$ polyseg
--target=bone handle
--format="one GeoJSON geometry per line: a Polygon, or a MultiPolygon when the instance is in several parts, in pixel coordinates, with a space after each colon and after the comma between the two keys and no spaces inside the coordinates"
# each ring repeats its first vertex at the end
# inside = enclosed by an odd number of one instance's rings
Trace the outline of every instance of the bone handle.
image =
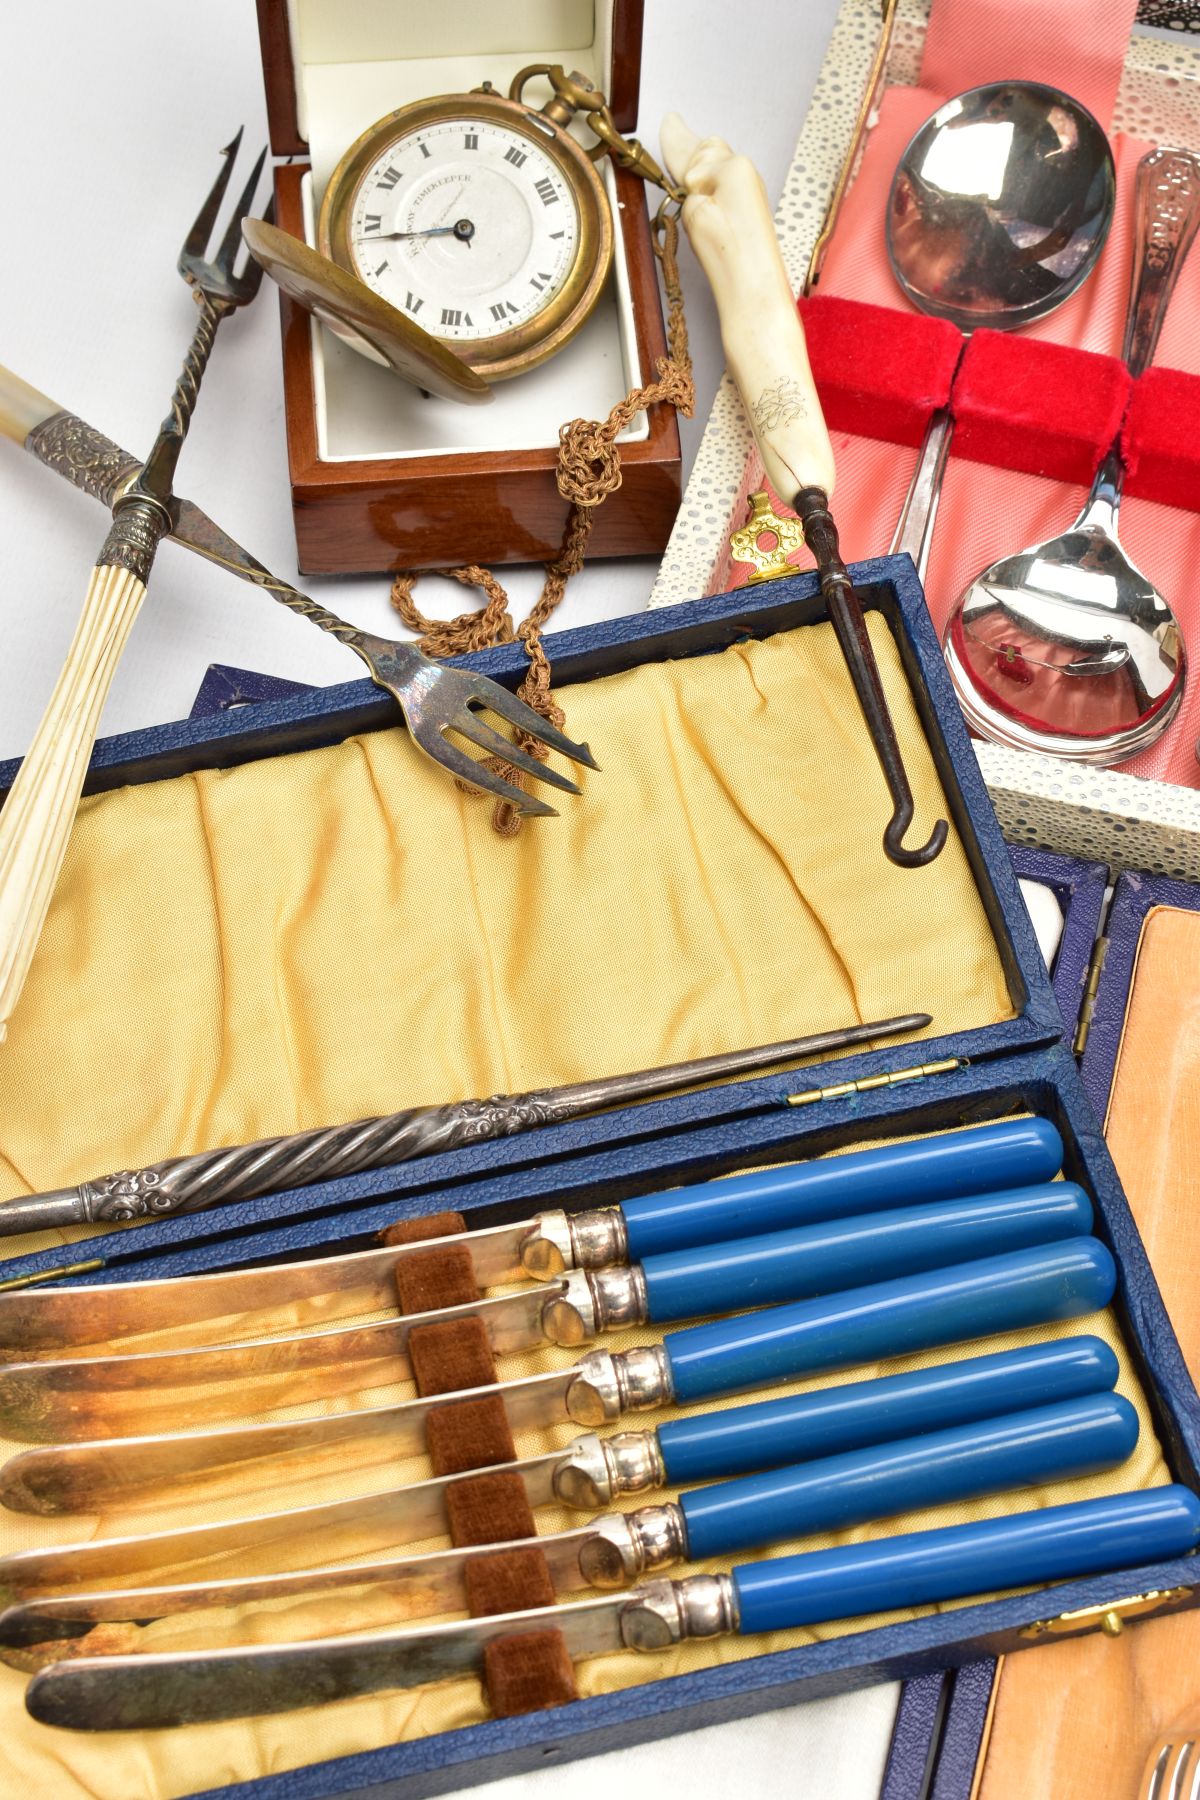
{"type": "Polygon", "coordinates": [[[101,564],[94,569],[73,641],[43,718],[0,813],[0,1041],[4,1037],[31,962],[63,859],[102,711],[119,657],[145,595],[145,583],[124,567],[101,564]]]}
{"type": "Polygon", "coordinates": [[[0,364],[0,434],[23,446],[31,431],[48,418],[62,410],[53,401],[0,364]]]}
{"type": "Polygon", "coordinates": [[[682,209],[683,226],[714,292],[728,367],[743,401],[771,485],[786,504],[805,487],[817,487],[831,497],[834,484],[833,454],[809,364],[802,325],[782,258],[763,182],[753,164],[718,138],[700,139],[673,113],[663,121],[660,138],[664,158],[675,181],[688,193],[682,209]]]}

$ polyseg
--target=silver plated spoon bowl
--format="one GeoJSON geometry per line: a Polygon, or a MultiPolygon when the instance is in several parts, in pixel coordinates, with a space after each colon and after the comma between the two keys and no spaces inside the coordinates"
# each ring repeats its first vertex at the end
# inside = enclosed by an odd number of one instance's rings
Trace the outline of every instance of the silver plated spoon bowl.
{"type": "MultiPolygon", "coordinates": [[[[1064,534],[995,562],[972,581],[948,622],[944,648],[956,692],[969,723],[983,736],[1012,748],[1034,749],[1070,760],[1106,766],[1125,760],[1156,741],[1172,721],[1184,696],[1185,658],[1181,632],[1170,605],[1124,552],[1116,532],[1124,470],[1119,439],[1104,457],[1080,515],[1064,534]]],[[[1150,365],[1180,268],[1200,224],[1200,159],[1186,152],[1155,150],[1143,158],[1136,173],[1134,273],[1122,355],[1135,379],[1150,365]]]]}
{"type": "Polygon", "coordinates": [[[1112,219],[1115,191],[1114,161],[1104,132],[1091,113],[1060,90],[1036,83],[1006,82],[977,87],[948,101],[917,131],[899,162],[887,206],[887,249],[896,279],[915,306],[969,331],[985,325],[1016,329],[1046,315],[1074,293],[1095,265],[1112,219]]]}
{"type": "MultiPolygon", "coordinates": [[[[897,165],[887,206],[887,247],[895,277],[911,302],[922,312],[951,319],[965,333],[981,327],[1016,331],[1053,311],[1071,297],[1096,267],[1116,206],[1113,159],[1104,133],[1090,112],[1062,91],[1039,84],[1008,82],[972,89],[943,104],[917,131],[897,165]]],[[[940,408],[932,417],[890,550],[909,552],[923,581],[953,423],[951,412],[940,408]]]]}

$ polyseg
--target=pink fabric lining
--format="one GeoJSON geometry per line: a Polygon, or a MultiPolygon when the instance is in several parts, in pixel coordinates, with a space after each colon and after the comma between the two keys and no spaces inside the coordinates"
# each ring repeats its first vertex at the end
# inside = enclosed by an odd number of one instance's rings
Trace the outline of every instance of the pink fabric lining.
{"type": "MultiPolygon", "coordinates": [[[[889,270],[884,239],[884,209],[895,165],[913,132],[949,95],[991,79],[1049,80],[1084,102],[1106,126],[1110,120],[1136,0],[935,0],[922,68],[921,88],[888,88],[823,266],[819,290],[903,310],[910,308],[889,270]]],[[[943,489],[926,586],[931,613],[940,634],[954,602],[972,577],[997,558],[1066,529],[1083,502],[1083,489],[952,457],[943,489]]],[[[1021,333],[1112,355],[1120,352],[1130,275],[1133,170],[1150,145],[1119,134],[1113,139],[1118,191],[1116,216],[1097,271],[1065,307],[1021,333]]],[[[913,450],[840,433],[833,436],[838,469],[837,517],[846,559],[859,561],[887,550],[915,461],[913,450]]],[[[1122,506],[1121,529],[1125,549],[1170,600],[1194,655],[1200,655],[1200,515],[1132,497],[1122,506]]],[[[1200,728],[1200,685],[1194,673],[1179,717],[1159,744],[1121,767],[1128,773],[1200,787],[1195,748],[1200,728]]],[[[1155,363],[1200,375],[1200,252],[1197,248],[1182,271],[1155,363]]],[[[746,492],[762,482],[758,458],[747,472],[746,492]]],[[[716,579],[727,586],[732,572],[726,555],[716,579]]]]}
{"type": "Polygon", "coordinates": [[[933,0],[923,55],[920,85],[948,96],[997,79],[1039,81],[1058,87],[1087,107],[1107,130],[1110,124],[1136,10],[1135,0],[1001,0],[933,0]]]}

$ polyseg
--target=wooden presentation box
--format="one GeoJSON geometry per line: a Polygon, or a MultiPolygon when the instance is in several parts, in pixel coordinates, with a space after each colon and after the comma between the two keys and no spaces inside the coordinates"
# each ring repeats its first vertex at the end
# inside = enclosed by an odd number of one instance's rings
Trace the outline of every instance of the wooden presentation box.
{"type": "MultiPolygon", "coordinates": [[[[613,271],[597,309],[572,344],[536,371],[497,385],[490,406],[468,407],[423,395],[350,349],[284,296],[280,298],[288,456],[299,566],[307,574],[366,573],[421,567],[542,562],[558,554],[569,509],[555,482],[559,428],[574,417],[604,419],[629,390],[650,380],[666,345],[649,218],[661,197],[632,174],[604,159],[599,165],[617,225],[613,271]]],[[[257,0],[271,142],[275,156],[294,159],[275,168],[277,223],[315,247],[315,223],[326,181],[345,148],[378,119],[416,100],[470,89],[489,79],[502,94],[525,65],[555,62],[592,78],[608,96],[618,128],[636,130],[644,0],[523,0],[499,10],[475,0],[446,0],[437,6],[387,5],[378,0],[257,0]]],[[[679,435],[673,408],[658,405],[637,416],[618,438],[624,481],[599,510],[589,546],[590,556],[658,555],[670,534],[682,489],[679,435]]],[[[543,81],[529,88],[530,103],[542,106],[551,90],[543,81]]]]}
{"type": "MultiPolygon", "coordinates": [[[[785,1074],[762,1076],[296,1191],[91,1239],[85,1252],[105,1265],[77,1278],[98,1283],[220,1269],[366,1246],[382,1225],[453,1206],[473,1225],[526,1216],[548,1202],[568,1210],[876,1140],[1031,1112],[1053,1120],[1068,1147],[1064,1172],[1092,1195],[1098,1231],[1120,1270],[1114,1312],[1173,1479],[1200,1485],[1200,1406],[1120,1184],[1085,1093],[1003,838],[988,800],[911,564],[897,557],[859,565],[853,573],[868,610],[880,612],[891,632],[992,937],[1007,999],[995,1021],[785,1074]],[[797,1109],[788,1095],[837,1083],[837,1094],[797,1109]],[[934,1069],[899,1085],[855,1083],[912,1070],[916,1062],[934,1069]]],[[[221,1790],[197,1778],[197,1791],[248,1800],[402,1792],[413,1797],[455,1791],[475,1781],[529,1770],[875,1682],[973,1664],[1029,1644],[1033,1627],[1082,1608],[1100,1609],[1069,1629],[1092,1629],[1104,1608],[1154,1590],[1168,1610],[1195,1604],[1200,1564],[1185,1558],[963,1606],[701,1669],[527,1716],[467,1725],[407,1743],[377,1743],[347,1755],[221,1790]]],[[[92,788],[170,780],[200,768],[225,768],[396,726],[391,703],[365,682],[223,712],[100,743],[93,763],[92,788]]],[[[548,643],[561,686],[807,629],[825,616],[815,578],[798,577],[561,634],[548,643]]],[[[1079,917],[1063,941],[1076,992],[1099,910],[1099,871],[1048,871],[1081,896],[1079,917]]],[[[81,1258],[78,1244],[2,1262],[0,1277],[48,1276],[81,1258]]],[[[513,686],[523,671],[519,647],[504,646],[464,660],[513,686]]]]}

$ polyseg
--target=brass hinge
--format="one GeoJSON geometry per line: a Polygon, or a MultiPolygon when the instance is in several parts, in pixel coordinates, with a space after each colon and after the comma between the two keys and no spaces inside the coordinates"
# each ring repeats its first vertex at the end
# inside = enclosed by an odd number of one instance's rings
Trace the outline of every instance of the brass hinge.
{"type": "Polygon", "coordinates": [[[881,1073],[856,1080],[808,1090],[787,1096],[787,1105],[800,1106],[820,1101],[841,1098],[857,1093],[884,1088],[956,1070],[966,1065],[966,1058],[949,1058],[944,1060],[881,1073]]]}
{"type": "Polygon", "coordinates": [[[1072,1048],[1076,1057],[1082,1056],[1086,1045],[1095,1008],[1098,988],[1110,945],[1109,937],[1102,935],[1096,940],[1090,961],[1078,1025],[1072,1048]]]}
{"type": "Polygon", "coordinates": [[[1053,1619],[1033,1623],[1021,1629],[1019,1636],[1029,1639],[1066,1635],[1098,1625],[1105,1634],[1115,1637],[1122,1633],[1125,1620],[1154,1614],[1168,1609],[1180,1601],[1194,1597],[1192,1589],[1187,1586],[1166,1590],[1153,1590],[1114,1601],[1066,1612],[1053,1619]]]}
{"type": "Polygon", "coordinates": [[[25,1288],[40,1283],[93,1271],[105,1267],[105,1258],[94,1258],[89,1260],[0,1281],[0,1292],[25,1288]]]}

